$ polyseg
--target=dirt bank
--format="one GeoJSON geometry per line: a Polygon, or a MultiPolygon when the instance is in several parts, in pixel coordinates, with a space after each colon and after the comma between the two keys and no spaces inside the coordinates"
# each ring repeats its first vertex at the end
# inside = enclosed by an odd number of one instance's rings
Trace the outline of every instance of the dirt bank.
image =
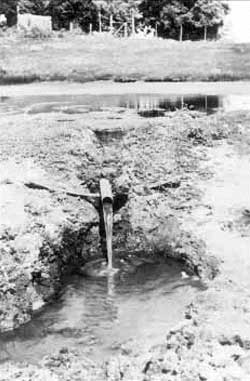
{"type": "MultiPolygon", "coordinates": [[[[58,123],[56,128],[54,119],[38,120],[17,117],[1,121],[1,178],[0,182],[1,222],[1,321],[0,325],[2,330],[15,327],[29,319],[32,311],[38,309],[55,294],[60,287],[60,278],[62,274],[69,271],[81,262],[83,242],[86,249],[85,257],[95,250],[94,242],[98,242],[98,214],[94,206],[86,201],[71,197],[66,197],[63,190],[65,186],[69,189],[77,190],[78,183],[75,179],[74,169],[79,163],[79,154],[88,162],[87,155],[89,151],[94,152],[95,147],[91,132],[84,129],[80,130],[73,127],[69,134],[65,126],[58,123]],[[45,190],[28,188],[25,184],[36,182],[56,190],[55,194],[45,190]],[[74,146],[74,154],[69,154],[74,146]]],[[[78,187],[82,191],[84,187],[78,187]]]]}
{"type": "MultiPolygon", "coordinates": [[[[8,97],[32,96],[37,93],[41,96],[62,95],[109,95],[132,94],[160,94],[170,96],[197,94],[204,94],[204,82],[198,82],[173,83],[157,82],[146,82],[139,81],[135,83],[115,83],[111,81],[102,81],[101,80],[81,84],[64,81],[60,82],[58,81],[18,85],[0,86],[0,96],[4,98],[8,97]]],[[[238,82],[217,82],[206,83],[205,90],[205,95],[248,95],[250,90],[250,81],[238,82]]]]}
{"type": "MultiPolygon", "coordinates": [[[[105,110],[90,112],[87,116],[75,115],[66,120],[62,114],[13,116],[1,119],[1,214],[3,218],[1,222],[1,330],[10,329],[31,318],[33,310],[39,308],[58,291],[63,273],[74,271],[91,258],[101,255],[98,226],[99,218],[95,204],[66,195],[65,190],[97,192],[100,176],[108,177],[118,198],[114,227],[114,249],[116,253],[129,252],[139,256],[142,251],[151,256],[160,254],[173,257],[184,262],[188,270],[200,275],[207,281],[217,274],[219,261],[224,261],[221,274],[211,283],[208,291],[188,309],[182,327],[178,327],[169,334],[166,341],[147,353],[140,352],[139,345],[133,342],[124,346],[120,357],[115,357],[101,368],[65,348],[52,358],[43,360],[40,367],[3,364],[0,369],[0,379],[15,379],[18,374],[26,381],[47,377],[51,379],[126,380],[215,380],[244,380],[248,365],[247,351],[249,347],[248,329],[249,299],[246,278],[235,276],[234,248],[241,242],[241,258],[247,266],[247,238],[242,242],[242,230],[247,237],[245,205],[247,197],[232,209],[232,201],[245,183],[238,168],[247,173],[246,159],[238,156],[238,146],[250,140],[247,128],[250,118],[249,114],[222,114],[207,116],[192,112],[176,112],[161,118],[145,120],[131,111],[105,110]],[[114,136],[112,144],[105,144],[100,138],[100,131],[107,128],[120,130],[119,140],[114,136]],[[24,185],[29,182],[41,183],[56,191],[31,189],[24,185]],[[236,237],[231,250],[221,250],[227,235],[236,237]],[[231,186],[230,180],[232,176],[239,179],[231,186]],[[231,195],[224,200],[225,193],[231,195]]],[[[239,269],[241,274],[245,265],[239,269]]]]}
{"type": "MultiPolygon", "coordinates": [[[[250,378],[250,330],[249,316],[250,312],[249,281],[249,185],[248,177],[249,161],[247,146],[239,154],[237,141],[234,140],[234,145],[224,142],[207,150],[208,160],[207,164],[214,175],[208,180],[199,182],[199,186],[203,191],[203,196],[200,204],[195,206],[190,212],[182,216],[184,225],[187,226],[206,242],[208,250],[221,260],[221,273],[209,285],[209,289],[195,300],[186,310],[185,320],[167,334],[165,343],[154,348],[144,356],[136,357],[136,351],[130,347],[131,353],[124,351],[120,358],[115,358],[107,365],[109,380],[210,380],[229,381],[233,380],[246,381],[250,378]]],[[[243,139],[249,140],[249,134],[241,124],[243,139]]]]}

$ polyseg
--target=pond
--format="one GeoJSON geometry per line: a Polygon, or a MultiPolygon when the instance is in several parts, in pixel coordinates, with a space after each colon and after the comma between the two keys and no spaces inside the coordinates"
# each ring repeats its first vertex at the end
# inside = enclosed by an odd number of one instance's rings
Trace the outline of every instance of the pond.
{"type": "MultiPolygon", "coordinates": [[[[107,108],[118,107],[122,109],[133,109],[143,116],[143,111],[148,110],[155,110],[165,112],[174,111],[185,107],[189,109],[210,113],[222,107],[222,100],[219,96],[207,95],[203,95],[171,96],[158,94],[135,94],[107,95],[59,95],[15,97],[0,97],[0,115],[24,113],[33,114],[57,112],[68,114],[85,114],[92,111],[101,111],[107,108]]],[[[164,116],[159,112],[160,116],[164,116]]]]}
{"type": "Polygon", "coordinates": [[[183,276],[183,270],[180,265],[172,261],[150,263],[141,259],[127,258],[126,262],[122,260],[115,264],[120,269],[115,275],[107,277],[84,277],[74,276],[68,279],[60,297],[56,302],[46,307],[35,316],[31,322],[12,332],[1,335],[0,346],[0,360],[4,361],[8,359],[36,363],[45,355],[52,354],[64,347],[75,348],[96,361],[101,361],[119,350],[121,344],[132,338],[146,347],[158,342],[164,337],[169,329],[178,323],[184,316],[185,306],[193,300],[194,295],[204,289],[201,281],[194,277],[183,276]]]}
{"type": "Polygon", "coordinates": [[[103,83],[101,82],[81,84],[63,83],[47,83],[13,86],[0,86],[0,116],[23,113],[31,115],[45,113],[58,112],[64,114],[84,114],[94,111],[103,111],[108,108],[119,108],[121,112],[127,110],[135,110],[139,115],[148,117],[153,116],[163,116],[165,112],[170,112],[179,109],[186,108],[191,110],[195,110],[207,113],[213,113],[219,110],[229,111],[242,110],[250,110],[250,86],[249,82],[197,83],[150,83],[118,84],[107,82],[103,83]]]}

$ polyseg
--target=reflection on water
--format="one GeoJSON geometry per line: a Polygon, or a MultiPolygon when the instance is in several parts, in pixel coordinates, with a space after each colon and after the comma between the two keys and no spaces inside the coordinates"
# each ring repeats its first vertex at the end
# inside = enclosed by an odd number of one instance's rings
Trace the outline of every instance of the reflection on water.
{"type": "Polygon", "coordinates": [[[155,116],[162,116],[160,112],[161,110],[170,111],[174,111],[178,109],[182,109],[185,107],[189,109],[207,112],[211,112],[219,107],[219,97],[217,96],[198,95],[182,96],[176,96],[146,95],[134,95],[127,99],[123,105],[121,104],[122,107],[126,106],[128,108],[134,108],[137,110],[156,110],[155,116]],[[157,115],[157,111],[158,111],[160,115],[157,115]]]}
{"type": "Polygon", "coordinates": [[[133,94],[111,95],[84,95],[61,95],[10,97],[0,97],[0,115],[24,113],[32,114],[58,112],[66,114],[85,114],[92,111],[104,111],[111,108],[116,108],[118,112],[122,112],[127,109],[135,109],[140,115],[148,117],[161,116],[165,113],[185,108],[208,113],[216,112],[219,108],[226,111],[246,109],[250,109],[250,95],[217,95],[195,94],[180,96],[161,94],[133,94]],[[149,110],[155,110],[151,115],[149,110]]]}
{"type": "Polygon", "coordinates": [[[201,282],[192,278],[182,279],[180,266],[172,262],[166,263],[136,263],[129,261],[120,263],[120,271],[108,277],[97,277],[93,278],[74,276],[69,280],[59,301],[47,307],[29,323],[15,331],[1,336],[0,345],[0,361],[9,358],[22,361],[37,362],[46,354],[52,354],[63,347],[77,348],[85,354],[97,360],[101,360],[115,351],[121,343],[131,338],[140,340],[147,345],[152,345],[157,340],[161,339],[170,327],[178,323],[183,317],[185,307],[202,287],[201,282]]]}
{"type": "Polygon", "coordinates": [[[43,113],[60,112],[66,114],[84,114],[93,111],[104,111],[102,109],[114,107],[122,109],[134,109],[140,112],[147,110],[158,110],[159,115],[156,112],[154,116],[162,116],[162,111],[172,111],[186,107],[193,110],[197,110],[210,113],[223,106],[223,98],[218,96],[204,95],[176,96],[148,94],[124,94],[122,95],[83,95],[39,96],[11,97],[13,98],[3,97],[0,98],[0,115],[11,113],[15,114],[25,112],[31,114],[43,113]]]}

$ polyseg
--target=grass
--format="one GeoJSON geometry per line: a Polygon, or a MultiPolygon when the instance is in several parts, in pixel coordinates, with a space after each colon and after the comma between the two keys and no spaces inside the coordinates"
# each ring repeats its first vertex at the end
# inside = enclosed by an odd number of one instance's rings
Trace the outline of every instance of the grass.
{"type": "Polygon", "coordinates": [[[176,41],[156,39],[152,40],[118,39],[106,36],[96,36],[74,35],[67,33],[62,37],[54,36],[45,40],[23,38],[16,34],[0,36],[0,84],[25,83],[37,81],[56,81],[65,80],[83,82],[98,80],[131,81],[139,80],[150,81],[169,81],[173,82],[186,81],[217,81],[250,80],[250,44],[235,44],[219,42],[186,42],[180,43],[176,41]]]}

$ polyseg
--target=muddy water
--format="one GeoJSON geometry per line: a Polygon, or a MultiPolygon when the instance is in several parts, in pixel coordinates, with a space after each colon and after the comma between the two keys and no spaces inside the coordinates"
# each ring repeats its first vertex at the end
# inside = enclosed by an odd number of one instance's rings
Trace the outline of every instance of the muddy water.
{"type": "Polygon", "coordinates": [[[13,86],[0,86],[0,116],[11,114],[27,113],[32,115],[41,113],[60,112],[64,114],[84,114],[94,111],[102,111],[108,108],[117,107],[122,112],[127,109],[133,109],[137,111],[139,115],[148,117],[155,116],[162,116],[166,112],[184,108],[206,112],[208,113],[215,112],[220,109],[227,111],[246,110],[250,110],[250,95],[249,97],[250,86],[250,82],[196,83],[145,83],[141,82],[133,84],[119,84],[108,82],[101,82],[81,84],[63,83],[47,83],[13,86]],[[154,111],[150,114],[150,110],[154,111]]]}
{"type": "Polygon", "coordinates": [[[106,108],[116,107],[123,109],[134,109],[142,116],[148,117],[153,116],[164,116],[164,112],[174,111],[185,107],[191,109],[210,113],[222,106],[222,100],[219,96],[205,95],[192,95],[181,96],[154,94],[133,94],[107,95],[61,95],[14,97],[4,97],[0,98],[0,114],[12,114],[25,113],[32,114],[58,112],[70,115],[77,114],[85,114],[92,111],[101,111],[106,108]],[[149,110],[155,111],[149,114],[149,110]]]}
{"type": "Polygon", "coordinates": [[[141,94],[131,93],[133,94],[107,95],[104,94],[100,95],[50,95],[15,97],[0,97],[0,116],[24,113],[31,115],[56,112],[69,115],[86,114],[93,111],[97,111],[101,112],[114,107],[121,113],[128,109],[135,110],[141,117],[153,117],[164,116],[164,113],[186,108],[186,109],[199,111],[207,113],[213,113],[219,110],[232,111],[244,109],[250,109],[250,96],[246,95],[233,95],[229,96],[221,95],[194,94],[184,95],[146,94],[141,94]]]}
{"type": "Polygon", "coordinates": [[[38,314],[30,323],[11,333],[3,335],[0,342],[0,357],[2,361],[8,358],[19,361],[38,362],[44,355],[52,354],[63,347],[76,348],[97,361],[101,361],[111,354],[118,351],[121,343],[133,339],[137,341],[144,347],[150,346],[163,338],[169,329],[183,319],[183,315],[186,304],[190,303],[196,293],[204,289],[200,281],[194,278],[183,278],[182,268],[174,262],[162,263],[144,263],[140,261],[131,261],[115,263],[121,270],[111,277],[82,277],[76,276],[68,280],[59,300],[38,314]]]}

